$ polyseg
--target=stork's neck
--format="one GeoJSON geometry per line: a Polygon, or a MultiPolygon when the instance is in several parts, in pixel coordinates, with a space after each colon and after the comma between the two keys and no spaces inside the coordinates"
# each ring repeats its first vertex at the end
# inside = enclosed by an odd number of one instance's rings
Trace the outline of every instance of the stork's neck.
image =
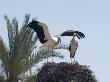
{"type": "Polygon", "coordinates": [[[58,41],[58,37],[52,37],[52,38],[56,43],[58,41]]]}
{"type": "Polygon", "coordinates": [[[73,38],[77,41],[78,41],[78,38],[76,37],[73,38]]]}

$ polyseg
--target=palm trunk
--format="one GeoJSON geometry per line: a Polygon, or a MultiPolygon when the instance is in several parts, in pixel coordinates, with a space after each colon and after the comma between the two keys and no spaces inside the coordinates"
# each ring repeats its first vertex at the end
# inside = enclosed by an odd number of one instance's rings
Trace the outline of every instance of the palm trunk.
{"type": "Polygon", "coordinates": [[[8,65],[9,66],[8,69],[8,75],[7,82],[18,82],[17,79],[16,70],[13,62],[10,58],[8,65]]]}
{"type": "Polygon", "coordinates": [[[11,72],[10,70],[9,76],[10,77],[8,77],[6,82],[18,82],[17,77],[14,72],[13,69],[11,72]]]}
{"type": "Polygon", "coordinates": [[[32,75],[32,72],[30,66],[29,69],[29,74],[32,75]]]}

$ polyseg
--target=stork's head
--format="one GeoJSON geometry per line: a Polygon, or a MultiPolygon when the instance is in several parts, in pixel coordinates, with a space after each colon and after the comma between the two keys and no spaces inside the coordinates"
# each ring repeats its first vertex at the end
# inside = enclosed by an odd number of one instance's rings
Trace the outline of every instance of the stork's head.
{"type": "Polygon", "coordinates": [[[73,37],[76,37],[76,33],[75,34],[74,32],[73,37]]]}

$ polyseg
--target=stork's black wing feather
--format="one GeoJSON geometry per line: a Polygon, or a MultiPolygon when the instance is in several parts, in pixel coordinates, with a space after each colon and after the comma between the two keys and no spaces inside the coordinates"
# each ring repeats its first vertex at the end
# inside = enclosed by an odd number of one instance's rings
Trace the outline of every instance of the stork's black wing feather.
{"type": "Polygon", "coordinates": [[[85,38],[85,36],[82,32],[71,30],[66,30],[68,31],[65,31],[59,35],[62,36],[73,36],[74,33],[76,33],[76,35],[79,39],[84,38],[85,38]]]}
{"type": "Polygon", "coordinates": [[[77,34],[76,35],[78,39],[80,39],[82,38],[77,34]]]}
{"type": "Polygon", "coordinates": [[[37,24],[40,22],[34,20],[27,25],[27,26],[31,28],[36,32],[40,42],[43,44],[44,43],[48,41],[46,39],[45,41],[45,36],[43,27],[37,24]]]}
{"type": "Polygon", "coordinates": [[[85,38],[85,36],[82,32],[76,31],[75,30],[76,35],[79,39],[84,38],[85,38]]]}
{"type": "Polygon", "coordinates": [[[76,32],[72,30],[66,30],[68,31],[65,31],[59,35],[63,36],[74,36],[72,35],[76,32]]]}

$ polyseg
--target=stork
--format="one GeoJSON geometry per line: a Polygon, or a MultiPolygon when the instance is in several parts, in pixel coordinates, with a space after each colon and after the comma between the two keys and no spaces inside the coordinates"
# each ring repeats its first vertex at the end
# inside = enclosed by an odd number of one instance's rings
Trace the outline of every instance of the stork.
{"type": "Polygon", "coordinates": [[[38,21],[34,20],[31,21],[33,22],[30,22],[27,26],[33,29],[37,34],[39,40],[42,45],[41,44],[40,49],[52,50],[59,42],[60,44],[60,37],[58,36],[51,37],[48,29],[47,25],[38,21]]]}
{"type": "Polygon", "coordinates": [[[73,34],[73,38],[71,40],[69,45],[69,49],[71,61],[72,63],[72,58],[74,58],[74,63],[75,62],[75,58],[74,57],[78,46],[78,41],[76,37],[76,34],[73,34]]]}
{"type": "Polygon", "coordinates": [[[78,46],[78,39],[86,38],[85,37],[85,35],[81,32],[72,30],[69,30],[65,31],[59,35],[64,36],[73,36],[71,40],[69,45],[69,49],[68,49],[70,53],[71,62],[72,62],[72,58],[74,58],[74,62],[75,64],[75,58],[74,57],[78,46]]]}
{"type": "Polygon", "coordinates": [[[39,48],[49,49],[52,49],[59,43],[61,38],[58,36],[51,37],[48,29],[47,25],[38,21],[34,20],[31,20],[33,21],[29,23],[28,26],[34,30],[36,32],[40,42],[42,43],[40,44],[44,44],[39,48]]]}

